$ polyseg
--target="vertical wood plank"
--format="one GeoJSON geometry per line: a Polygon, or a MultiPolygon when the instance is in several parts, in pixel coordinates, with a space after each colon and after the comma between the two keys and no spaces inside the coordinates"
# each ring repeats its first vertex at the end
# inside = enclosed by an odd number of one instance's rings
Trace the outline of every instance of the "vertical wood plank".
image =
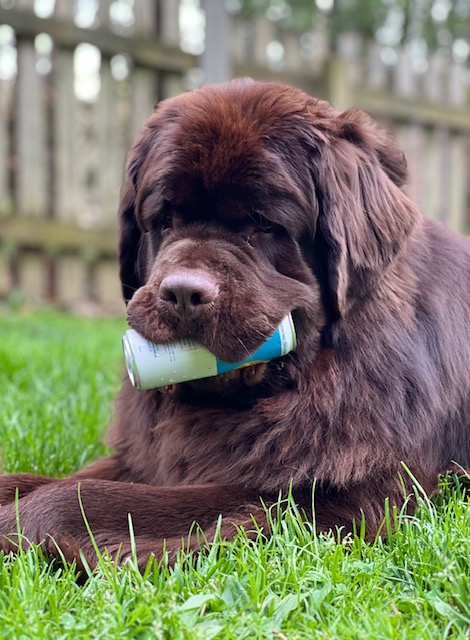
{"type": "Polygon", "coordinates": [[[241,16],[236,16],[234,19],[232,28],[231,53],[234,66],[244,64],[247,56],[246,52],[249,46],[253,29],[252,25],[247,20],[241,16]]]}
{"type": "Polygon", "coordinates": [[[34,252],[23,252],[19,257],[18,270],[19,268],[19,285],[23,294],[32,302],[37,302],[45,299],[47,292],[47,277],[46,266],[44,256],[34,252]]]}
{"type": "Polygon", "coordinates": [[[160,0],[159,4],[160,8],[159,35],[162,42],[165,45],[178,47],[180,35],[179,32],[179,0],[160,0]]]}
{"type": "Polygon", "coordinates": [[[448,74],[449,88],[449,92],[448,101],[450,105],[458,107],[464,107],[470,103],[470,98],[468,88],[468,84],[466,81],[467,70],[463,64],[452,63],[448,74]]]}
{"type": "Polygon", "coordinates": [[[394,135],[405,154],[408,168],[408,181],[404,189],[408,196],[426,213],[424,209],[427,205],[425,197],[426,191],[426,153],[425,149],[426,139],[426,133],[421,125],[406,124],[395,127],[394,135]]]}
{"type": "Polygon", "coordinates": [[[203,0],[202,6],[205,12],[206,19],[205,40],[205,47],[203,52],[200,57],[201,66],[205,74],[205,83],[215,83],[226,82],[232,77],[232,63],[229,44],[231,36],[231,17],[225,8],[224,2],[220,2],[220,0],[203,0]]]}
{"type": "MultiPolygon", "coordinates": [[[[158,27],[160,40],[163,44],[172,47],[180,47],[179,14],[179,0],[160,0],[160,18],[158,27]]],[[[161,74],[159,85],[160,91],[157,96],[156,83],[155,81],[155,101],[178,95],[184,91],[184,86],[183,77],[173,74],[161,74]]]]}
{"type": "Polygon", "coordinates": [[[125,306],[122,297],[120,282],[118,275],[118,269],[116,263],[110,260],[102,260],[96,266],[94,270],[94,295],[100,307],[110,313],[121,313],[125,310],[125,306]]]}
{"type": "Polygon", "coordinates": [[[435,53],[430,56],[428,70],[424,77],[423,86],[425,97],[429,99],[431,102],[442,103],[444,94],[443,82],[443,78],[445,74],[445,69],[441,55],[435,53]]]}
{"type": "Polygon", "coordinates": [[[412,55],[407,47],[402,47],[398,53],[398,62],[394,70],[394,80],[393,84],[395,92],[400,96],[409,99],[415,97],[417,93],[417,84],[415,74],[413,73],[412,60],[412,55]]]}
{"type": "Polygon", "coordinates": [[[157,25],[157,2],[154,0],[138,0],[134,5],[135,29],[136,33],[150,37],[156,35],[157,25]]]}
{"type": "Polygon", "coordinates": [[[100,99],[97,105],[97,135],[99,162],[99,171],[98,175],[100,207],[103,213],[100,225],[109,227],[117,224],[116,219],[120,189],[124,170],[124,162],[128,140],[127,133],[122,111],[120,109],[120,102],[116,90],[116,83],[111,74],[109,62],[105,60],[102,64],[101,75],[101,92],[100,99]]]}
{"type": "Polygon", "coordinates": [[[69,308],[73,308],[77,306],[86,299],[86,264],[80,256],[59,256],[56,262],[56,290],[57,300],[60,305],[69,308]]]}
{"type": "Polygon", "coordinates": [[[17,172],[16,191],[16,206],[20,215],[35,217],[47,217],[47,174],[48,164],[47,141],[47,126],[44,79],[38,75],[35,68],[36,58],[33,42],[19,41],[18,48],[17,108],[16,137],[17,172]]]}
{"type": "Polygon", "coordinates": [[[7,253],[0,245],[0,297],[3,297],[7,295],[10,289],[9,272],[9,262],[7,253]]]}
{"type": "Polygon", "coordinates": [[[283,40],[283,44],[285,52],[285,67],[286,71],[297,72],[305,67],[305,60],[302,58],[299,37],[300,39],[300,34],[292,32],[287,32],[283,40]]]}
{"type": "Polygon", "coordinates": [[[9,186],[9,176],[12,159],[10,155],[11,128],[11,117],[13,106],[13,97],[14,81],[0,81],[0,214],[10,214],[13,209],[12,196],[9,186]]]}
{"type": "Polygon", "coordinates": [[[439,219],[439,197],[441,173],[440,148],[439,136],[434,128],[427,132],[426,138],[425,155],[426,177],[424,187],[424,203],[423,208],[426,215],[433,219],[439,219]]]}
{"type": "Polygon", "coordinates": [[[132,72],[131,83],[132,90],[131,93],[131,102],[132,106],[131,111],[132,115],[131,122],[131,130],[133,140],[138,135],[147,119],[153,112],[155,104],[158,98],[156,75],[152,70],[137,68],[132,72]]]}
{"type": "Polygon", "coordinates": [[[369,44],[367,50],[367,60],[366,67],[367,71],[366,76],[366,82],[368,87],[372,89],[382,89],[386,87],[388,75],[387,71],[380,56],[380,52],[381,46],[375,42],[369,44]]]}
{"type": "Polygon", "coordinates": [[[74,92],[73,52],[58,51],[54,59],[54,79],[55,87],[54,116],[54,142],[55,202],[56,217],[61,220],[71,222],[77,222],[78,217],[86,210],[87,204],[85,185],[85,153],[80,108],[74,92]]]}
{"type": "Polygon", "coordinates": [[[356,86],[360,86],[363,80],[364,72],[364,62],[361,54],[362,50],[362,38],[357,34],[353,32],[345,32],[338,37],[337,44],[338,55],[344,61],[344,72],[343,81],[347,82],[348,88],[356,86]]]}
{"type": "Polygon", "coordinates": [[[109,11],[112,0],[99,0],[97,16],[100,27],[105,29],[109,29],[111,25],[110,13],[109,11]]]}
{"type": "Polygon", "coordinates": [[[447,201],[448,212],[447,221],[448,226],[455,230],[468,233],[470,228],[466,228],[468,222],[466,214],[466,209],[468,205],[466,201],[466,191],[468,184],[468,177],[470,174],[470,151],[466,147],[466,143],[470,139],[454,133],[450,139],[450,171],[449,175],[450,179],[449,190],[447,201]]]}
{"type": "Polygon", "coordinates": [[[274,34],[274,29],[273,25],[261,16],[257,16],[251,21],[255,31],[253,53],[253,57],[252,62],[260,66],[267,66],[267,47],[270,42],[275,39],[274,34]]]}
{"type": "Polygon", "coordinates": [[[447,224],[449,223],[449,201],[452,166],[451,168],[452,153],[451,155],[450,130],[446,127],[437,127],[436,134],[438,149],[438,159],[439,173],[437,177],[436,194],[436,207],[438,219],[447,224]]]}

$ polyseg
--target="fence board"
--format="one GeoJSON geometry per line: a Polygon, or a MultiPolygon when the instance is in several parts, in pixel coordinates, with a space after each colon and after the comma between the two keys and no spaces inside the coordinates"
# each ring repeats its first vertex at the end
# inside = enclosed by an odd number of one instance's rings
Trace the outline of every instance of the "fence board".
{"type": "Polygon", "coordinates": [[[44,78],[38,75],[35,68],[36,58],[34,46],[31,42],[21,41],[18,45],[17,111],[17,119],[15,128],[16,134],[17,178],[15,200],[15,205],[22,215],[34,217],[47,217],[48,189],[47,170],[48,164],[46,118],[46,99],[44,78]]]}
{"type": "Polygon", "coordinates": [[[44,300],[47,296],[47,272],[45,260],[43,255],[31,252],[23,252],[19,258],[18,263],[18,273],[19,279],[18,284],[21,290],[26,297],[35,301],[44,300]]]}
{"type": "Polygon", "coordinates": [[[467,227],[468,223],[468,219],[465,213],[470,203],[466,203],[466,190],[464,186],[468,184],[470,157],[470,139],[453,134],[450,139],[450,184],[449,191],[446,198],[446,205],[448,209],[447,220],[449,227],[457,231],[463,231],[467,233],[470,231],[467,227]]]}
{"type": "Polygon", "coordinates": [[[122,181],[125,154],[129,141],[126,134],[126,127],[119,110],[119,99],[116,93],[116,82],[112,76],[110,66],[107,61],[103,61],[101,71],[101,92],[100,99],[96,105],[96,123],[98,163],[99,169],[98,173],[99,207],[101,214],[99,222],[100,226],[112,226],[116,221],[119,192],[122,181]]]}
{"type": "Polygon", "coordinates": [[[9,191],[9,176],[11,165],[11,161],[9,145],[12,110],[13,108],[12,100],[14,83],[0,80],[0,213],[12,213],[12,208],[11,195],[9,191]]]}
{"type": "Polygon", "coordinates": [[[440,209],[439,184],[441,176],[441,170],[442,166],[441,162],[440,143],[438,130],[428,130],[426,134],[425,156],[426,160],[425,166],[426,176],[424,187],[423,210],[428,217],[435,219],[439,219],[440,215],[440,209]]]}
{"type": "Polygon", "coordinates": [[[87,282],[87,264],[80,255],[74,256],[65,255],[67,256],[59,256],[56,260],[56,294],[57,298],[63,306],[70,308],[76,307],[84,300],[88,298],[88,293],[86,288],[87,282]]]}
{"type": "Polygon", "coordinates": [[[110,7],[112,0],[99,0],[98,7],[97,18],[98,16],[98,22],[101,28],[108,30],[111,26],[110,11],[110,7]]]}
{"type": "Polygon", "coordinates": [[[135,32],[144,35],[151,36],[155,34],[157,23],[157,2],[154,0],[139,0],[134,6],[135,25],[134,26],[135,32]]]}
{"type": "Polygon", "coordinates": [[[0,297],[6,297],[11,287],[9,276],[9,263],[7,253],[0,248],[0,297]]]}
{"type": "Polygon", "coordinates": [[[395,134],[406,156],[409,176],[409,180],[405,190],[412,200],[418,204],[426,214],[427,205],[426,198],[427,189],[426,184],[427,178],[426,173],[426,166],[422,159],[426,157],[426,131],[421,126],[412,124],[407,126],[400,125],[395,128],[395,134]]]}
{"type": "Polygon", "coordinates": [[[87,207],[87,199],[85,183],[86,169],[86,158],[83,141],[83,126],[81,120],[81,110],[74,92],[74,79],[73,56],[71,52],[61,50],[55,54],[53,71],[55,84],[54,121],[54,139],[55,145],[53,154],[55,177],[55,214],[58,219],[67,222],[76,222],[87,207]]]}
{"type": "Polygon", "coordinates": [[[410,99],[416,97],[418,93],[418,88],[415,75],[412,70],[412,56],[408,48],[404,47],[398,54],[398,61],[396,66],[393,81],[394,79],[394,87],[396,94],[404,98],[410,99]]]}
{"type": "Polygon", "coordinates": [[[94,271],[94,296],[98,304],[109,312],[123,312],[125,307],[122,297],[121,288],[115,261],[107,260],[102,260],[96,265],[94,271]]]}
{"type": "Polygon", "coordinates": [[[144,123],[153,112],[155,103],[158,99],[157,88],[157,80],[154,74],[150,70],[137,68],[132,72],[131,83],[131,125],[132,139],[134,139],[143,127],[144,123]]]}
{"type": "MultiPolygon", "coordinates": [[[[179,2],[176,0],[160,0],[160,15],[159,32],[162,43],[166,46],[179,47],[180,36],[179,25],[179,2]]],[[[159,99],[175,96],[184,91],[184,74],[174,73],[168,73],[161,77],[159,99]]],[[[192,66],[196,66],[196,60],[192,66]]]]}
{"type": "Polygon", "coordinates": [[[160,8],[159,35],[163,44],[169,46],[179,47],[179,2],[176,0],[160,0],[159,5],[160,8]]]}

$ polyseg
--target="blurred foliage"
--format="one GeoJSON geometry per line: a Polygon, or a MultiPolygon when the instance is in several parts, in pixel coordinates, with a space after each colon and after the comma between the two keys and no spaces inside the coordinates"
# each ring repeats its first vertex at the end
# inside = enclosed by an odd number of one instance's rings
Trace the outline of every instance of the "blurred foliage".
{"type": "Polygon", "coordinates": [[[337,36],[346,31],[354,31],[366,37],[376,39],[381,45],[394,47],[407,43],[424,46],[429,51],[440,49],[446,49],[452,52],[454,58],[462,62],[470,60],[470,0],[264,0],[239,0],[241,11],[247,15],[264,13],[268,19],[278,23],[280,27],[302,31],[318,28],[325,29],[333,46],[337,36]]]}

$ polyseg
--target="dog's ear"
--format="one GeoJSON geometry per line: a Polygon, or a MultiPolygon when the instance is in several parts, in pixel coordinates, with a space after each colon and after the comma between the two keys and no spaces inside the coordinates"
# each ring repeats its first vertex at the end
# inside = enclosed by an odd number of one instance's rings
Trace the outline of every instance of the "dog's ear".
{"type": "Polygon", "coordinates": [[[124,299],[127,304],[137,290],[144,284],[146,253],[147,248],[145,238],[136,215],[136,204],[139,176],[142,166],[150,151],[153,141],[153,130],[146,126],[129,152],[126,165],[125,176],[120,195],[119,214],[119,257],[121,286],[124,299]]]}
{"type": "Polygon", "coordinates": [[[362,112],[349,110],[331,119],[332,133],[316,137],[314,150],[311,156],[312,167],[319,209],[316,234],[316,239],[325,258],[331,305],[334,312],[340,317],[345,315],[352,301],[371,292],[377,285],[384,272],[403,248],[420,215],[417,208],[400,189],[406,178],[406,165],[403,154],[387,136],[375,126],[367,115],[362,112]]]}
{"type": "Polygon", "coordinates": [[[135,214],[135,189],[130,179],[126,179],[121,189],[119,213],[119,225],[120,229],[119,246],[119,259],[121,288],[124,299],[127,304],[137,289],[142,286],[139,262],[139,254],[142,238],[142,234],[137,222],[135,214]]]}

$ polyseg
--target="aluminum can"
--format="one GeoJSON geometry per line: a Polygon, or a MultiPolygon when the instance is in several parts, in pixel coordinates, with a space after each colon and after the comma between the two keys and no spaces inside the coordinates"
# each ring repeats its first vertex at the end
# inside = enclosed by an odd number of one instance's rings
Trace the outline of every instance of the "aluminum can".
{"type": "Polygon", "coordinates": [[[126,365],[129,377],[134,387],[140,390],[146,390],[198,379],[210,377],[222,374],[232,370],[271,360],[284,355],[294,350],[296,346],[296,332],[290,313],[283,320],[274,333],[253,353],[243,360],[233,363],[227,363],[219,359],[207,349],[192,339],[186,339],[158,344],[151,342],[132,329],[128,330],[123,337],[123,347],[126,365]]]}

